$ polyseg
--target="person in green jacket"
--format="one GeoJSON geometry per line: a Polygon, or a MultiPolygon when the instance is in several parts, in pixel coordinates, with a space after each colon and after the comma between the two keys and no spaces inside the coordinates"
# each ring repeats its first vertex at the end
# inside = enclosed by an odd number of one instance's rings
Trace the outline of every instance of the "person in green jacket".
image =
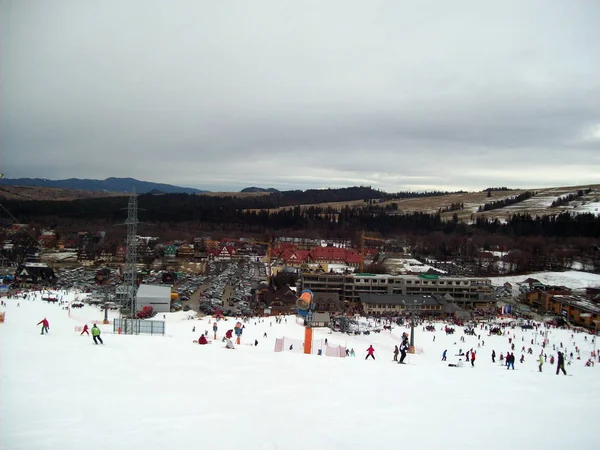
{"type": "Polygon", "coordinates": [[[94,342],[97,346],[98,342],[99,341],[102,345],[103,343],[103,341],[101,337],[100,338],[101,330],[96,326],[98,325],[94,324],[91,330],[94,342]]]}
{"type": "Polygon", "coordinates": [[[544,358],[543,354],[540,354],[538,362],[539,362],[539,372],[542,372],[542,367],[544,363],[544,358]]]}

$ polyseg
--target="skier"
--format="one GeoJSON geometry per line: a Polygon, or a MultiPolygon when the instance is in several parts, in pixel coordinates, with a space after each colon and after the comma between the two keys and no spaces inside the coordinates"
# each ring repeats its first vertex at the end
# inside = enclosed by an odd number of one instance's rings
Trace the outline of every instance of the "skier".
{"type": "Polygon", "coordinates": [[[507,370],[511,368],[511,366],[514,371],[514,365],[515,359],[514,354],[510,353],[508,353],[506,358],[507,370]]]}
{"type": "Polygon", "coordinates": [[[401,357],[398,363],[399,364],[405,364],[404,361],[404,360],[406,357],[408,348],[408,344],[406,339],[404,339],[400,347],[401,357]]]}
{"type": "Polygon", "coordinates": [[[97,345],[98,344],[98,340],[102,345],[103,343],[103,341],[101,337],[100,338],[101,330],[96,326],[98,325],[94,324],[91,330],[93,338],[94,343],[97,345]]]}
{"type": "Polygon", "coordinates": [[[49,323],[47,319],[45,317],[44,319],[40,321],[37,325],[43,324],[42,325],[41,334],[48,333],[49,331],[49,323]]]}
{"type": "Polygon", "coordinates": [[[372,345],[371,344],[367,350],[367,357],[366,355],[365,360],[369,358],[369,356],[372,357],[373,360],[375,360],[374,353],[375,351],[372,345]]]}
{"type": "Polygon", "coordinates": [[[539,372],[542,372],[542,367],[545,361],[544,362],[544,358],[543,354],[540,354],[538,361],[539,365],[539,372]]]}
{"type": "Polygon", "coordinates": [[[397,361],[398,359],[399,350],[397,345],[395,345],[393,353],[393,361],[397,361]]]}
{"type": "Polygon", "coordinates": [[[557,362],[557,366],[556,375],[559,375],[559,371],[563,370],[562,371],[564,375],[568,375],[567,374],[564,367],[565,362],[564,361],[564,357],[563,353],[559,351],[558,354],[557,362]]]}
{"type": "Polygon", "coordinates": [[[476,358],[475,353],[474,351],[471,351],[471,366],[474,367],[474,363],[476,358]]]}
{"type": "Polygon", "coordinates": [[[80,336],[84,334],[85,332],[89,337],[89,331],[88,331],[89,329],[87,324],[84,324],[84,326],[82,332],[81,331],[80,336]]]}
{"type": "Polygon", "coordinates": [[[491,354],[492,360],[492,362],[495,363],[496,354],[494,349],[493,351],[492,349],[492,356],[491,354]]]}
{"type": "Polygon", "coordinates": [[[206,345],[208,342],[204,334],[203,334],[199,337],[198,342],[198,344],[202,345],[206,345]]]}
{"type": "Polygon", "coordinates": [[[446,361],[447,359],[447,349],[445,349],[442,355],[442,361],[446,361]]]}

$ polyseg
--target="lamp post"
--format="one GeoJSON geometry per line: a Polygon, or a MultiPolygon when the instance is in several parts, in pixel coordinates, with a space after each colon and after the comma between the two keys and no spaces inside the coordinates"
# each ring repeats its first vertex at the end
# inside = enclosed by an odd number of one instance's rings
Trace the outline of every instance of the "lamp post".
{"type": "Polygon", "coordinates": [[[594,339],[593,337],[594,345],[594,353],[596,356],[596,340],[598,332],[597,333],[598,327],[599,322],[600,324],[600,320],[597,320],[597,319],[593,321],[595,326],[594,329],[594,339]]]}
{"type": "Polygon", "coordinates": [[[426,302],[425,301],[419,302],[418,300],[414,300],[412,305],[411,322],[410,342],[409,345],[409,353],[415,353],[414,337],[415,315],[415,311],[418,304],[422,305],[426,302]]]}

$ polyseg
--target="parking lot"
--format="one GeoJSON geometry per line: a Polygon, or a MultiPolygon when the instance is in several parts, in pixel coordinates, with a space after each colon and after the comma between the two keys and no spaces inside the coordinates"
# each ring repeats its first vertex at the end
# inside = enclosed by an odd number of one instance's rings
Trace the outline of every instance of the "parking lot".
{"type": "MultiPolygon", "coordinates": [[[[213,314],[219,310],[225,315],[249,314],[253,291],[265,282],[266,274],[264,264],[256,261],[246,260],[242,261],[214,261],[207,264],[207,275],[183,273],[169,273],[165,275],[165,271],[157,271],[143,272],[143,284],[171,284],[162,282],[172,276],[174,280],[172,292],[178,294],[178,299],[173,299],[172,310],[193,310],[201,314],[213,314]]],[[[117,302],[117,287],[122,284],[120,272],[116,269],[98,268],[71,267],[56,269],[57,279],[56,287],[60,289],[76,288],[91,294],[89,301],[93,303],[117,302]]]]}

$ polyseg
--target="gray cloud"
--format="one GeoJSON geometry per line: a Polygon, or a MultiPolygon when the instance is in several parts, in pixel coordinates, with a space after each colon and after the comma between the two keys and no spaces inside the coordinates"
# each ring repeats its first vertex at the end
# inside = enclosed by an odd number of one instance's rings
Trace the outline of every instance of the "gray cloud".
{"type": "Polygon", "coordinates": [[[593,1],[478,2],[402,1],[318,1],[288,2],[261,0],[253,2],[157,1],[14,1],[1,3],[0,30],[2,34],[0,162],[6,177],[43,177],[48,178],[125,176],[217,190],[230,190],[256,185],[289,189],[367,184],[390,191],[410,189],[480,189],[493,185],[529,187],[600,182],[600,156],[600,4],[593,1]]]}

